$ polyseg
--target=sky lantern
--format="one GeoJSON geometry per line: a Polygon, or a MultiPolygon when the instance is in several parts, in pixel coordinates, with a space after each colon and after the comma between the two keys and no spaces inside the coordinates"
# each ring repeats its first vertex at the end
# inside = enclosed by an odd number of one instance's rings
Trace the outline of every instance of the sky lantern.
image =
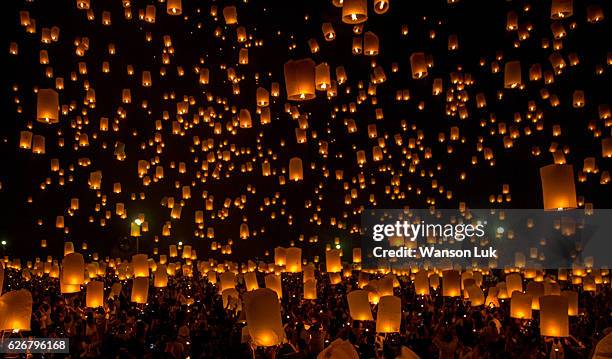
{"type": "Polygon", "coordinates": [[[23,289],[8,292],[1,296],[0,297],[0,331],[13,331],[18,330],[25,331],[29,331],[32,313],[32,308],[33,300],[30,291],[23,289]]]}
{"type": "Polygon", "coordinates": [[[377,14],[385,14],[389,9],[390,1],[388,0],[374,0],[374,12],[377,14]]]}
{"type": "Polygon", "coordinates": [[[230,271],[227,271],[220,274],[220,285],[219,292],[221,292],[226,289],[231,288],[235,288],[236,278],[236,274],[230,271]]]}
{"type": "Polygon", "coordinates": [[[276,293],[272,290],[267,288],[262,288],[247,293],[244,297],[244,307],[249,334],[254,345],[259,346],[273,346],[282,343],[285,339],[285,334],[281,318],[280,303],[276,293]]]}
{"type": "Polygon", "coordinates": [[[376,333],[394,333],[400,331],[401,321],[401,300],[399,297],[391,296],[383,296],[379,298],[376,325],[376,333]]]}
{"type": "Polygon", "coordinates": [[[344,0],[342,8],[342,22],[349,24],[359,24],[364,22],[368,19],[367,4],[367,0],[344,0]]]}
{"type": "Polygon", "coordinates": [[[181,15],[182,13],[182,0],[167,0],[167,13],[170,15],[181,15]]]}
{"type": "Polygon", "coordinates": [[[341,260],[340,256],[341,252],[342,251],[335,249],[327,251],[326,252],[326,271],[329,273],[336,273],[341,272],[342,268],[341,260]]]}
{"type": "Polygon", "coordinates": [[[428,69],[425,54],[421,52],[416,52],[418,53],[413,53],[410,57],[410,61],[412,73],[412,79],[420,79],[426,77],[428,74],[428,69]]]}
{"type": "Polygon", "coordinates": [[[547,295],[540,297],[540,333],[542,336],[561,337],[569,337],[568,297],[553,295],[547,295]]]}
{"type": "Polygon", "coordinates": [[[304,289],[303,287],[304,293],[303,298],[309,300],[316,300],[317,298],[317,282],[315,279],[311,279],[306,281],[303,283],[304,289]]]}
{"type": "Polygon", "coordinates": [[[158,288],[162,288],[167,287],[168,283],[168,274],[166,265],[162,264],[159,264],[154,272],[154,287],[158,288]]]}
{"type": "Polygon", "coordinates": [[[300,60],[291,60],[285,63],[284,68],[284,73],[287,96],[288,99],[292,101],[301,101],[315,99],[315,62],[311,59],[302,59],[300,60]]]}
{"type": "Polygon", "coordinates": [[[471,306],[474,307],[482,305],[486,302],[485,301],[484,293],[480,287],[476,285],[471,285],[466,287],[466,290],[468,294],[471,306]]]}
{"type": "Polygon", "coordinates": [[[62,279],[65,284],[74,285],[80,285],[84,283],[84,272],[85,268],[83,255],[75,252],[76,253],[71,253],[65,256],[62,262],[63,269],[62,274],[62,279]]]}
{"type": "Polygon", "coordinates": [[[247,291],[251,291],[254,290],[259,289],[259,285],[257,279],[256,273],[254,272],[248,272],[244,274],[244,276],[245,286],[247,291]]]}
{"type": "Polygon", "coordinates": [[[379,40],[377,36],[373,32],[367,31],[369,32],[364,33],[364,38],[363,42],[364,54],[368,56],[374,56],[378,55],[379,51],[379,40]]]}
{"type": "Polygon", "coordinates": [[[532,304],[533,296],[530,294],[524,294],[520,292],[516,291],[512,293],[510,304],[510,316],[513,318],[529,320],[532,319],[532,304]]]}
{"type": "Polygon", "coordinates": [[[566,290],[559,294],[567,298],[568,306],[568,313],[566,313],[570,316],[577,316],[579,313],[579,302],[578,304],[579,298],[578,294],[576,291],[566,290]]]}
{"type": "Polygon", "coordinates": [[[569,164],[552,164],[540,168],[540,174],[542,185],[544,208],[546,210],[559,210],[577,208],[576,190],[574,180],[573,166],[569,164]]]}
{"type": "Polygon", "coordinates": [[[59,94],[55,90],[51,89],[39,89],[37,95],[37,116],[36,114],[37,121],[51,124],[59,122],[59,94]]]}
{"type": "Polygon", "coordinates": [[[268,288],[274,291],[275,291],[278,296],[279,299],[282,298],[282,288],[281,277],[273,273],[266,275],[265,278],[265,284],[266,288],[268,288]]]}
{"type": "Polygon", "coordinates": [[[460,296],[461,290],[461,277],[458,271],[454,270],[447,270],[443,272],[442,282],[443,296],[448,297],[455,297],[460,296]]]}
{"type": "Polygon", "coordinates": [[[149,277],[149,266],[147,261],[148,257],[146,254],[139,254],[132,256],[132,265],[134,273],[134,277],[149,277]]]}
{"type": "Polygon", "coordinates": [[[293,273],[297,273],[302,271],[302,249],[297,247],[290,247],[286,249],[286,268],[287,272],[293,273]]]}
{"type": "Polygon", "coordinates": [[[508,89],[519,88],[522,84],[521,70],[521,66],[520,61],[510,61],[505,64],[504,73],[504,87],[508,89]]]}
{"type": "Polygon", "coordinates": [[[567,18],[573,16],[573,0],[552,0],[551,7],[551,11],[550,18],[553,20],[557,20],[567,18]]]}
{"type": "Polygon", "coordinates": [[[349,310],[350,315],[353,320],[373,320],[370,304],[368,297],[368,291],[364,290],[355,290],[347,293],[347,298],[349,310]]]}
{"type": "Polygon", "coordinates": [[[223,8],[222,13],[226,24],[229,25],[233,25],[238,23],[238,19],[237,10],[235,6],[227,6],[223,8]]]}
{"type": "Polygon", "coordinates": [[[144,304],[148,301],[149,277],[137,277],[139,278],[134,278],[132,282],[131,301],[138,304],[144,304]]]}
{"type": "Polygon", "coordinates": [[[287,264],[287,259],[286,248],[282,247],[276,247],[274,250],[274,259],[275,265],[279,266],[283,266],[287,264]]]}
{"type": "Polygon", "coordinates": [[[86,306],[89,308],[96,308],[100,307],[104,305],[104,283],[100,281],[90,281],[86,287],[86,306]]]}
{"type": "Polygon", "coordinates": [[[329,88],[331,84],[330,73],[330,68],[328,64],[324,62],[320,64],[315,67],[315,79],[316,89],[320,91],[325,91],[329,88]]]}
{"type": "Polygon", "coordinates": [[[518,273],[512,273],[505,276],[505,283],[507,290],[508,295],[512,295],[513,291],[523,292],[523,287],[522,278],[520,274],[518,273]]]}
{"type": "Polygon", "coordinates": [[[290,180],[295,181],[299,181],[303,180],[304,176],[303,171],[303,167],[301,158],[297,157],[294,157],[290,159],[289,166],[289,176],[290,180]]]}

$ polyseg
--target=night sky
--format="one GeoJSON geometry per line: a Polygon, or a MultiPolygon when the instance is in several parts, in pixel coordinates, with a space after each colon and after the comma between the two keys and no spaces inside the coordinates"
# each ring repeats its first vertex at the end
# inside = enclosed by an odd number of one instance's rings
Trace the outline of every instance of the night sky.
{"type": "Polygon", "coordinates": [[[451,5],[444,1],[391,0],[389,12],[377,15],[368,0],[368,19],[359,35],[341,20],[341,10],[329,1],[183,1],[182,16],[168,16],[165,2],[132,1],[128,20],[121,1],[90,0],[92,19],[72,1],[37,1],[9,1],[4,5],[0,195],[0,239],[8,241],[1,254],[31,256],[60,255],[65,241],[89,245],[85,253],[118,256],[134,251],[129,225],[142,212],[150,229],[140,238],[141,248],[166,252],[169,244],[192,244],[201,258],[253,258],[294,241],[308,256],[319,254],[338,237],[344,249],[358,245],[361,208],[456,208],[463,202],[470,208],[543,208],[539,168],[553,163],[551,144],[564,151],[567,163],[573,164],[578,194],[597,208],[610,208],[610,183],[604,183],[611,159],[602,157],[602,139],[610,138],[612,121],[600,114],[612,101],[610,88],[612,57],[609,1],[574,1],[573,16],[557,22],[567,34],[557,41],[553,37],[550,1],[461,0],[451,5]],[[287,61],[305,58],[330,65],[332,81],[337,66],[344,66],[348,80],[337,86],[337,96],[329,97],[322,91],[311,101],[287,101],[283,66],[287,61]],[[60,104],[72,108],[53,125],[36,121],[36,88],[56,88],[56,77],[64,78],[64,90],[58,90],[60,104]],[[272,82],[280,83],[280,97],[270,97],[271,124],[260,124],[255,95],[258,86],[270,90],[272,82]],[[552,83],[529,80],[529,67],[539,62],[544,74],[553,72],[549,56],[556,51],[568,64],[552,83]],[[352,40],[368,31],[377,34],[380,44],[378,56],[352,55],[352,40]],[[434,61],[426,78],[414,80],[411,75],[410,55],[422,51],[434,61]],[[46,137],[45,155],[18,148],[21,130],[46,137]],[[520,60],[523,89],[504,89],[504,64],[520,60]],[[284,109],[287,102],[307,118],[307,143],[297,143],[295,130],[300,124],[284,109]],[[137,171],[139,159],[153,162],[147,174],[152,180],[156,166],[163,166],[164,178],[145,186],[137,171]],[[289,160],[295,156],[303,160],[304,179],[293,183],[288,177],[289,160]],[[374,62],[383,69],[387,80],[376,85],[375,94],[368,94],[374,62]],[[224,6],[237,6],[238,25],[226,25],[222,13],[224,6]],[[41,43],[41,30],[55,26],[60,28],[57,42],[41,43]],[[598,170],[580,181],[584,158],[595,157],[598,170]],[[252,128],[240,128],[235,118],[242,108],[251,111],[252,128]],[[20,23],[19,11],[28,11],[37,32],[29,34],[20,23]],[[88,178],[93,171],[103,171],[101,190],[89,189],[88,178]],[[146,5],[156,6],[155,24],[137,18],[146,5]],[[508,12],[516,12],[520,31],[505,29],[508,12]],[[575,109],[572,99],[575,90],[584,90],[586,105],[575,109]],[[337,38],[326,42],[320,26],[331,22],[337,38]],[[83,56],[77,56],[75,42],[87,36],[90,46],[83,56]],[[171,218],[168,197],[183,206],[180,218],[171,218]],[[200,85],[196,67],[210,69],[210,84],[200,85]],[[588,7],[602,9],[604,20],[588,22],[588,7]],[[186,97],[193,100],[186,115],[177,114],[177,104],[186,97]],[[226,69],[235,69],[240,94],[235,94],[226,69]],[[212,241],[221,247],[233,242],[231,255],[211,250],[212,241]],[[95,89],[95,106],[85,104],[86,86],[95,89]],[[246,42],[237,42],[236,28],[243,25],[249,37],[246,42]],[[141,86],[141,71],[152,73],[152,87],[141,86]],[[125,144],[125,160],[119,160],[113,153],[117,143],[125,144]],[[248,47],[248,65],[238,64],[239,49],[248,47]],[[503,146],[512,126],[518,130],[510,149],[503,146]],[[183,134],[173,134],[172,122],[182,117],[183,134]],[[373,161],[372,147],[383,146],[383,160],[373,161]],[[442,94],[431,95],[436,78],[443,79],[442,94]],[[39,50],[47,50],[51,64],[39,64],[39,50]],[[205,211],[202,229],[193,221],[197,210],[205,211]],[[491,150],[495,160],[486,160],[476,143],[491,150]],[[397,90],[409,90],[410,100],[396,101],[397,90]],[[240,239],[240,224],[248,223],[249,239],[240,239]],[[131,103],[122,103],[122,89],[131,89],[131,103]],[[269,161],[273,174],[262,176],[262,162],[269,161]],[[448,49],[450,34],[458,37],[458,49],[448,49]],[[487,106],[478,109],[475,97],[482,92],[487,106]],[[367,162],[359,166],[355,154],[365,150],[367,162]],[[450,140],[450,127],[459,127],[460,139],[450,140]],[[88,71],[70,79],[81,61],[88,71]],[[109,131],[100,131],[100,118],[109,118],[109,131]],[[125,219],[116,214],[116,203],[125,204],[125,219]],[[315,38],[321,49],[313,54],[308,41],[315,38]],[[182,200],[182,186],[190,186],[191,198],[182,200]],[[204,194],[213,198],[213,210],[206,210],[204,194]],[[346,123],[354,119],[357,131],[349,134],[346,123]],[[51,159],[59,159],[60,171],[51,171],[51,159]],[[56,216],[64,216],[65,228],[56,228],[56,216]],[[110,12],[111,25],[102,24],[103,12],[110,12]],[[162,227],[171,222],[170,236],[162,236],[162,227]],[[70,210],[72,198],[79,198],[79,210],[70,210]],[[16,55],[8,54],[12,41],[19,47],[16,55]],[[88,136],[89,146],[78,146],[83,134],[88,136]],[[368,136],[368,125],[376,125],[375,137],[368,136]],[[228,162],[219,157],[225,150],[232,152],[228,162]],[[382,109],[385,118],[376,120],[375,109],[382,109]],[[502,203],[490,203],[490,196],[501,196],[502,203]],[[113,193],[113,183],[121,183],[121,193],[113,193]],[[207,228],[214,228],[215,238],[206,238],[207,228]],[[185,162],[186,173],[178,173],[179,162],[185,162]],[[164,46],[165,35],[171,36],[171,48],[164,46]],[[561,135],[552,136],[555,125],[560,125],[561,135]],[[169,64],[162,64],[162,53],[168,53],[169,64]],[[109,62],[110,72],[102,72],[103,62],[109,62]],[[323,140],[328,146],[327,154],[320,153],[323,140]],[[117,53],[109,54],[108,45],[114,43],[117,53]],[[502,193],[503,184],[509,185],[509,197],[502,193]],[[560,100],[556,107],[545,93],[560,100]],[[336,170],[343,170],[343,180],[336,179],[336,170]],[[500,123],[505,123],[508,133],[500,133],[500,123]],[[223,132],[215,134],[214,123],[218,123],[223,132]],[[128,76],[127,65],[133,66],[134,74],[128,76]],[[210,155],[216,158],[203,169],[210,155]],[[402,25],[407,25],[408,35],[402,34],[402,25]],[[519,32],[529,35],[519,42],[519,32]],[[210,138],[212,147],[201,147],[210,138]],[[462,107],[468,116],[458,116],[462,107]],[[44,238],[48,248],[39,248],[44,238]],[[88,158],[89,166],[78,165],[88,158]],[[50,79],[44,72],[52,67],[50,79]]]}

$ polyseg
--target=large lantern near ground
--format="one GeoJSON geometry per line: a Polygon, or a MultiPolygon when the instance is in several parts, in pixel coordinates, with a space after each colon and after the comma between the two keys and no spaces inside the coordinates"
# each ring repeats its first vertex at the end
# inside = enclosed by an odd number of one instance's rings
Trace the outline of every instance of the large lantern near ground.
{"type": "Polygon", "coordinates": [[[569,337],[568,301],[566,296],[548,295],[540,297],[540,333],[542,336],[561,337],[569,337]]]}
{"type": "Polygon", "coordinates": [[[134,278],[132,284],[131,301],[139,304],[143,304],[147,302],[148,298],[149,280],[148,278],[141,277],[137,278],[134,278]]]}
{"type": "Polygon", "coordinates": [[[32,304],[33,302],[31,293],[25,289],[14,291],[12,291],[0,296],[0,331],[11,331],[18,330],[29,331],[32,313],[32,304]]]}
{"type": "Polygon", "coordinates": [[[99,281],[92,281],[87,284],[86,295],[86,306],[89,308],[95,308],[100,307],[104,305],[104,283],[99,281]]]}
{"type": "Polygon", "coordinates": [[[302,271],[302,252],[301,248],[294,247],[286,248],[286,268],[287,272],[293,273],[297,273],[302,271]]]}
{"type": "Polygon", "coordinates": [[[62,278],[64,284],[73,285],[80,285],[84,283],[84,260],[83,255],[77,252],[66,255],[63,260],[63,265],[62,278]]]}
{"type": "Polygon", "coordinates": [[[576,208],[577,204],[576,189],[574,179],[573,166],[568,164],[552,164],[540,168],[540,174],[542,185],[544,208],[546,210],[559,210],[576,208]]]}
{"type": "Polygon", "coordinates": [[[376,333],[394,333],[400,331],[401,319],[401,300],[399,297],[391,296],[384,296],[379,299],[376,326],[376,333]]]}
{"type": "Polygon", "coordinates": [[[330,251],[326,251],[326,271],[329,273],[337,273],[341,271],[342,269],[340,254],[340,250],[328,250],[330,251]]]}
{"type": "Polygon", "coordinates": [[[146,254],[138,254],[133,256],[132,257],[132,265],[134,273],[134,277],[149,277],[149,271],[148,258],[146,254]]]}
{"type": "Polygon", "coordinates": [[[278,296],[278,298],[282,298],[282,287],[281,278],[275,274],[271,273],[264,278],[265,280],[265,284],[266,288],[273,290],[278,296]]]}
{"type": "Polygon", "coordinates": [[[304,299],[311,300],[316,300],[317,298],[317,283],[315,279],[311,279],[306,281],[305,281],[303,285],[304,295],[303,294],[304,299]]]}
{"type": "Polygon", "coordinates": [[[461,285],[460,283],[461,277],[457,270],[448,270],[443,272],[443,278],[442,284],[443,296],[448,297],[456,297],[460,296],[461,290],[461,285]]]}
{"type": "Polygon", "coordinates": [[[528,294],[524,294],[516,291],[512,295],[510,305],[510,315],[512,318],[523,319],[532,319],[532,295],[528,294]]]}
{"type": "Polygon", "coordinates": [[[368,291],[364,290],[355,290],[348,293],[347,298],[349,310],[350,315],[353,320],[373,320],[371,309],[368,297],[368,291]]]}
{"type": "Polygon", "coordinates": [[[259,346],[272,346],[277,345],[283,342],[285,338],[285,334],[281,318],[281,311],[279,299],[274,291],[267,288],[262,288],[245,294],[244,299],[244,307],[249,334],[254,345],[259,346]]]}

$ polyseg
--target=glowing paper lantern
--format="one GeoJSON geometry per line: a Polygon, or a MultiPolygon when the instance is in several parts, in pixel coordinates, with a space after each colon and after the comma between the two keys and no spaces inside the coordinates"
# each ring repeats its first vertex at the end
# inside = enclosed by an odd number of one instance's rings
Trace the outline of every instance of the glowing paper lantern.
{"type": "Polygon", "coordinates": [[[266,288],[263,288],[248,292],[244,296],[244,307],[249,334],[254,345],[259,346],[272,346],[277,345],[283,342],[285,338],[285,334],[281,318],[281,311],[279,299],[274,291],[266,288]]]}
{"type": "Polygon", "coordinates": [[[568,337],[569,335],[568,298],[564,296],[547,295],[540,297],[540,333],[542,336],[561,337],[568,337]]]}
{"type": "Polygon", "coordinates": [[[344,0],[342,8],[342,22],[349,24],[357,24],[362,23],[366,21],[368,17],[367,12],[367,0],[344,0]]]}
{"type": "Polygon", "coordinates": [[[294,181],[298,181],[303,180],[304,176],[303,173],[303,169],[302,160],[298,157],[294,157],[290,159],[289,166],[289,176],[290,180],[294,181]]]}
{"type": "Polygon", "coordinates": [[[304,289],[303,287],[304,293],[304,299],[312,300],[316,300],[317,298],[317,284],[316,280],[311,279],[304,282],[304,289]]]}
{"type": "Polygon", "coordinates": [[[220,274],[220,286],[219,291],[222,292],[226,289],[233,288],[235,288],[236,275],[232,272],[227,271],[229,272],[224,272],[220,274]]]}
{"type": "Polygon", "coordinates": [[[25,289],[14,291],[12,291],[0,296],[0,331],[11,331],[18,330],[29,331],[32,313],[32,306],[33,302],[31,293],[25,289]]]}
{"type": "Polygon", "coordinates": [[[92,281],[87,284],[86,291],[86,306],[89,308],[96,308],[104,305],[104,283],[99,281],[92,281]]]}
{"type": "Polygon", "coordinates": [[[392,333],[400,331],[401,321],[401,299],[394,296],[383,296],[379,298],[376,324],[376,333],[392,333]]]}
{"type": "Polygon", "coordinates": [[[71,253],[64,257],[63,261],[63,265],[62,278],[64,284],[73,285],[80,285],[84,283],[84,272],[85,268],[83,255],[79,253],[71,253]]]}
{"type": "Polygon", "coordinates": [[[297,273],[302,271],[302,252],[301,248],[293,247],[289,247],[286,251],[286,270],[291,273],[297,273]]]}
{"type": "Polygon", "coordinates": [[[335,250],[332,250],[326,251],[326,271],[329,273],[336,273],[341,272],[342,268],[340,254],[341,254],[340,250],[333,249],[335,250]]]}
{"type": "Polygon", "coordinates": [[[532,303],[533,297],[529,294],[523,294],[517,291],[512,294],[510,305],[510,315],[512,318],[523,319],[532,319],[532,303]]]}
{"type": "Polygon", "coordinates": [[[286,252],[286,248],[282,247],[276,247],[274,250],[275,265],[279,266],[283,266],[286,264],[287,258],[286,252]]]}
{"type": "Polygon", "coordinates": [[[245,286],[247,291],[251,291],[254,290],[259,289],[259,286],[255,272],[248,272],[244,274],[245,286]]]}
{"type": "Polygon", "coordinates": [[[148,258],[146,254],[138,254],[133,256],[132,257],[132,266],[134,273],[134,277],[149,277],[149,271],[148,258]]]}
{"type": "Polygon", "coordinates": [[[182,13],[182,0],[167,0],[167,13],[170,15],[181,15],[182,13]]]}
{"type": "Polygon", "coordinates": [[[551,13],[550,18],[554,20],[562,19],[573,16],[573,0],[553,0],[551,4],[551,13]]]}
{"type": "Polygon", "coordinates": [[[291,60],[284,64],[284,73],[287,96],[288,99],[294,101],[301,101],[315,99],[315,62],[311,59],[303,59],[301,60],[291,60]]]}
{"type": "Polygon", "coordinates": [[[553,164],[540,168],[540,174],[542,185],[544,208],[546,210],[558,210],[576,208],[577,206],[576,192],[574,180],[573,166],[568,164],[553,164]]]}
{"type": "Polygon", "coordinates": [[[40,89],[37,94],[37,121],[51,124],[59,122],[59,95],[55,90],[51,89],[40,89]]]}
{"type": "Polygon", "coordinates": [[[510,61],[505,64],[504,73],[504,88],[519,88],[522,84],[521,70],[521,66],[520,61],[510,61]]]}
{"type": "Polygon", "coordinates": [[[265,284],[266,288],[270,289],[276,292],[278,298],[282,298],[282,285],[280,276],[277,275],[273,273],[268,275],[264,278],[265,280],[265,284]]]}
{"type": "Polygon", "coordinates": [[[383,14],[387,12],[389,8],[389,0],[374,0],[374,10],[376,14],[383,14]]]}
{"type": "Polygon", "coordinates": [[[475,285],[471,285],[466,287],[467,292],[469,295],[470,305],[473,307],[479,306],[484,304],[485,303],[485,299],[484,294],[481,288],[475,285]]]}
{"type": "Polygon", "coordinates": [[[523,292],[523,288],[522,279],[521,275],[518,273],[511,273],[505,277],[505,284],[507,291],[508,295],[512,295],[514,291],[523,292]]]}
{"type": "Polygon", "coordinates": [[[442,285],[443,292],[443,296],[448,297],[455,297],[460,296],[461,290],[461,285],[460,283],[461,277],[458,271],[454,270],[447,270],[443,272],[442,285]]]}
{"type": "Polygon", "coordinates": [[[349,310],[350,315],[353,320],[373,320],[370,304],[368,296],[369,292],[365,290],[355,290],[348,293],[347,298],[349,310]]]}
{"type": "Polygon", "coordinates": [[[568,310],[567,314],[570,316],[576,316],[579,314],[578,293],[574,291],[562,291],[561,294],[563,296],[567,299],[568,306],[568,310]]]}
{"type": "Polygon", "coordinates": [[[156,271],[154,273],[154,287],[158,288],[162,288],[167,287],[168,281],[168,274],[166,265],[160,263],[157,267],[156,271]]]}
{"type": "Polygon", "coordinates": [[[353,248],[352,255],[353,259],[353,263],[358,264],[356,263],[361,263],[362,258],[361,255],[362,254],[361,249],[361,248],[356,247],[358,248],[353,248]]]}
{"type": "Polygon", "coordinates": [[[422,270],[415,274],[414,282],[415,290],[416,294],[421,296],[428,295],[430,294],[429,289],[429,279],[428,274],[426,271],[422,270]]]}
{"type": "Polygon", "coordinates": [[[237,14],[237,10],[235,6],[225,6],[222,11],[224,19],[227,25],[232,25],[237,23],[238,21],[237,14]]]}
{"type": "Polygon", "coordinates": [[[131,301],[139,304],[143,304],[147,302],[148,298],[149,281],[148,277],[146,278],[140,277],[138,278],[134,278],[132,282],[131,301]]]}
{"type": "Polygon", "coordinates": [[[413,53],[410,57],[410,61],[412,73],[412,79],[420,79],[426,77],[428,74],[428,69],[427,64],[424,53],[418,52],[420,53],[413,53]]]}

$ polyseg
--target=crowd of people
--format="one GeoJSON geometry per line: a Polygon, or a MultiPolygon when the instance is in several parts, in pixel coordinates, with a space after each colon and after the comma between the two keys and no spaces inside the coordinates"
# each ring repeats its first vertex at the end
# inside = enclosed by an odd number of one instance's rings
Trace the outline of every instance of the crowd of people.
{"type": "MultiPolygon", "coordinates": [[[[394,289],[394,295],[402,299],[402,317],[400,333],[377,334],[375,321],[351,321],[346,294],[357,287],[357,275],[343,278],[341,283],[332,286],[326,273],[317,272],[317,300],[304,300],[301,274],[282,273],[283,295],[281,301],[282,318],[286,335],[286,343],[272,347],[252,347],[243,333],[245,318],[242,312],[224,304],[217,287],[196,273],[193,277],[173,276],[166,288],[150,288],[147,304],[137,304],[130,301],[130,280],[123,281],[122,292],[117,296],[107,296],[104,307],[90,308],[85,307],[85,291],[68,295],[60,293],[58,280],[44,276],[26,280],[14,270],[6,269],[3,292],[24,288],[31,291],[33,299],[31,331],[4,333],[4,337],[69,338],[70,357],[78,358],[316,358],[330,343],[339,338],[350,341],[361,358],[400,358],[403,346],[422,358],[459,359],[492,358],[591,358],[596,342],[610,332],[612,324],[612,291],[609,285],[600,285],[596,292],[586,292],[568,282],[564,284],[579,292],[579,316],[570,317],[570,336],[564,339],[540,337],[537,313],[532,321],[515,319],[509,316],[509,300],[501,300],[499,307],[473,307],[460,298],[443,297],[438,290],[427,296],[418,296],[409,278],[399,277],[400,285],[394,289]]],[[[504,273],[492,273],[484,278],[483,288],[494,285],[504,273]]],[[[105,279],[106,289],[119,280],[109,274],[105,279]]],[[[244,285],[239,279],[236,288],[244,292],[244,285]]],[[[260,286],[264,286],[263,275],[258,275],[260,286]]]]}

